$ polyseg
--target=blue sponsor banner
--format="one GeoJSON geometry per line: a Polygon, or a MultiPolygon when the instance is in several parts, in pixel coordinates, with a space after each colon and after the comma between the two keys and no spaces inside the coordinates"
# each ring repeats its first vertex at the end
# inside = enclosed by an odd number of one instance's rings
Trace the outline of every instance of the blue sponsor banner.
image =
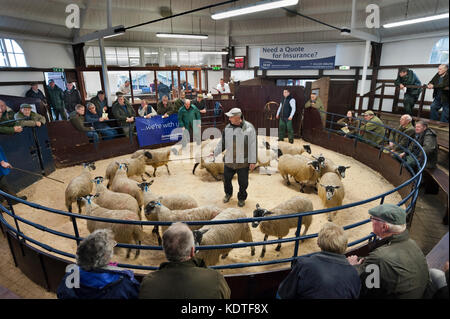
{"type": "Polygon", "coordinates": [[[334,69],[335,65],[336,49],[336,45],[322,44],[309,44],[307,45],[284,45],[261,47],[260,50],[260,68],[267,70],[288,70],[311,69],[334,69]]]}
{"type": "Polygon", "coordinates": [[[138,140],[140,147],[157,144],[160,144],[174,142],[181,140],[182,136],[182,132],[171,132],[179,127],[178,118],[178,114],[173,114],[166,118],[162,118],[161,116],[156,116],[148,119],[141,117],[135,117],[136,128],[138,140]]]}

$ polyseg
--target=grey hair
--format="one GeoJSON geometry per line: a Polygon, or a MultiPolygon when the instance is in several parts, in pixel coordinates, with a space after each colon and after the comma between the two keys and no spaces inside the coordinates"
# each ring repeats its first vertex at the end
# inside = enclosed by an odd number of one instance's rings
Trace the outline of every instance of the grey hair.
{"type": "Polygon", "coordinates": [[[176,222],[169,227],[164,233],[162,237],[162,244],[164,252],[168,261],[173,262],[179,262],[184,261],[190,258],[191,249],[195,246],[194,237],[192,232],[186,224],[180,222],[176,222]]]}
{"type": "Polygon", "coordinates": [[[387,222],[384,223],[388,226],[388,231],[391,233],[395,234],[404,232],[406,229],[406,224],[400,225],[394,225],[387,222]]]}
{"type": "Polygon", "coordinates": [[[91,102],[86,102],[86,108],[88,108],[92,105],[95,105],[91,102]]]}
{"type": "Polygon", "coordinates": [[[319,232],[318,237],[317,243],[319,247],[320,247],[322,251],[330,252],[340,254],[344,254],[347,248],[348,241],[348,237],[345,233],[343,228],[333,223],[329,222],[323,226],[319,232]]]}
{"type": "Polygon", "coordinates": [[[407,119],[408,122],[411,122],[412,120],[412,119],[411,115],[407,114],[404,114],[402,117],[406,119],[407,119]]]}
{"type": "Polygon", "coordinates": [[[191,103],[191,100],[189,99],[185,99],[185,104],[187,102],[191,103]]]}
{"type": "Polygon", "coordinates": [[[107,229],[100,229],[95,231],[85,238],[80,244],[77,249],[76,260],[77,258],[77,264],[82,268],[87,271],[107,266],[113,255],[113,249],[115,245],[114,236],[111,230],[107,229]]]}

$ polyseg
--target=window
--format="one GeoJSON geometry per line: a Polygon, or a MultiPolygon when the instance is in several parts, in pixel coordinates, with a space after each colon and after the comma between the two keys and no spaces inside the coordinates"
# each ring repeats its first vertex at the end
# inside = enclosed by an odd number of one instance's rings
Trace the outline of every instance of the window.
{"type": "MultiPolygon", "coordinates": [[[[105,56],[107,65],[124,66],[140,66],[140,55],[139,48],[115,47],[105,47],[105,56]]],[[[98,47],[93,46],[91,47],[87,47],[86,52],[85,50],[86,65],[101,65],[100,51],[98,47]]]]}
{"type": "Polygon", "coordinates": [[[144,48],[144,55],[143,62],[145,66],[154,66],[159,65],[159,52],[157,48],[144,48]]]}
{"type": "Polygon", "coordinates": [[[441,64],[448,63],[449,61],[449,37],[444,37],[446,38],[441,38],[434,46],[432,50],[429,64],[441,64]]]}
{"type": "Polygon", "coordinates": [[[27,65],[24,53],[22,49],[16,41],[11,39],[6,39],[0,38],[0,67],[27,67],[27,65]]]}

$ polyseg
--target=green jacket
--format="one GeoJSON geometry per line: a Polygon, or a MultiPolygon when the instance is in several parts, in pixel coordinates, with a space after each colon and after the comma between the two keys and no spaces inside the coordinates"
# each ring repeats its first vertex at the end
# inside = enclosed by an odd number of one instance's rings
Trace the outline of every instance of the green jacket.
{"type": "Polygon", "coordinates": [[[436,74],[428,84],[433,84],[434,88],[433,93],[433,99],[436,95],[438,90],[441,90],[441,95],[440,93],[441,101],[443,104],[448,103],[449,99],[449,77],[448,70],[444,75],[443,80],[441,84],[439,84],[439,78],[440,76],[437,72],[436,74]]]}
{"type": "Polygon", "coordinates": [[[185,106],[179,109],[178,114],[179,127],[185,127],[185,128],[190,130],[194,129],[193,125],[193,121],[196,120],[201,120],[200,112],[199,111],[196,106],[192,105],[191,105],[188,111],[185,106]]]}
{"type": "Polygon", "coordinates": [[[356,266],[361,280],[361,291],[360,298],[399,299],[421,299],[427,288],[429,281],[429,274],[427,262],[421,250],[413,240],[409,238],[409,233],[406,229],[403,233],[397,234],[381,240],[375,243],[376,247],[370,252],[361,265],[356,266]],[[375,273],[372,271],[367,272],[366,265],[376,265],[379,267],[380,283],[379,288],[368,288],[366,284],[366,278],[370,283],[375,273]],[[368,278],[371,274],[372,278],[368,278]]]}
{"type": "Polygon", "coordinates": [[[15,119],[14,117],[14,113],[8,106],[6,110],[6,111],[2,113],[1,112],[0,123],[0,134],[14,134],[15,132],[13,127],[19,125],[15,122],[11,122],[3,125],[1,124],[2,122],[11,121],[15,119]]]}
{"type": "Polygon", "coordinates": [[[80,115],[75,111],[74,111],[70,113],[69,118],[70,121],[73,126],[79,131],[83,132],[87,132],[92,131],[92,128],[84,126],[85,118],[85,116],[84,115],[80,115]]]}
{"type": "Polygon", "coordinates": [[[346,126],[349,130],[349,133],[351,134],[356,133],[360,124],[360,120],[356,118],[352,117],[351,121],[348,117],[344,117],[346,118],[342,118],[337,121],[338,124],[341,124],[342,127],[346,126]]]}
{"type": "Polygon", "coordinates": [[[367,143],[373,146],[380,145],[383,143],[383,138],[385,134],[385,129],[383,126],[379,126],[379,125],[383,125],[383,122],[376,116],[374,116],[370,121],[362,125],[361,126],[360,130],[362,131],[362,136],[366,141],[367,139],[367,143]]]}
{"type": "MultiPolygon", "coordinates": [[[[415,136],[415,138],[423,148],[426,154],[427,158],[427,163],[426,168],[435,168],[437,163],[438,156],[438,152],[437,135],[432,129],[428,128],[421,134],[415,136]]],[[[410,144],[410,149],[414,155],[418,158],[421,164],[423,163],[423,159],[421,155],[420,149],[413,143],[410,144]]]]}
{"type": "Polygon", "coordinates": [[[193,258],[183,262],[165,262],[160,265],[159,270],[150,273],[142,280],[139,296],[140,299],[229,299],[231,292],[229,287],[221,273],[215,270],[207,268],[203,260],[197,258],[193,258]]]}
{"type": "MultiPolygon", "coordinates": [[[[157,109],[156,111],[158,115],[163,115],[167,113],[169,116],[178,112],[179,109],[178,108],[174,103],[169,101],[167,104],[167,107],[165,107],[162,101],[159,101],[157,104],[157,109]]],[[[183,103],[182,107],[184,105],[183,103]]]]}
{"type": "Polygon", "coordinates": [[[19,111],[14,116],[16,120],[20,120],[23,119],[23,120],[18,122],[17,124],[23,127],[34,127],[36,126],[36,122],[41,122],[42,124],[46,124],[46,118],[41,115],[32,111],[29,117],[25,117],[23,113],[19,111]]]}
{"type": "MultiPolygon", "coordinates": [[[[421,83],[417,76],[412,70],[408,70],[408,73],[403,77],[398,76],[394,83],[397,87],[401,84],[405,85],[415,85],[420,87],[421,83]]],[[[416,98],[420,95],[421,89],[422,88],[407,88],[406,93],[407,94],[415,97],[416,98]]]]}
{"type": "Polygon", "coordinates": [[[119,123],[122,126],[127,125],[126,118],[129,117],[133,117],[137,116],[135,111],[131,105],[125,102],[126,109],[117,101],[113,103],[112,108],[112,112],[115,118],[119,123]]]}
{"type": "MultiPolygon", "coordinates": [[[[408,148],[410,141],[408,138],[394,131],[391,131],[389,139],[396,144],[393,149],[394,152],[398,152],[403,153],[408,148]],[[399,147],[402,146],[403,148],[399,147]]],[[[407,135],[413,139],[414,139],[415,134],[415,130],[414,126],[410,123],[405,127],[404,127],[400,125],[395,129],[407,135]]]]}
{"type": "Polygon", "coordinates": [[[321,113],[324,112],[325,111],[323,103],[320,98],[320,97],[317,96],[315,103],[313,104],[311,100],[308,100],[305,105],[305,109],[306,108],[312,107],[318,110],[322,111],[322,112],[319,112],[322,120],[324,122],[326,115],[325,113],[321,113]]]}
{"type": "Polygon", "coordinates": [[[48,94],[49,92],[48,100],[51,107],[58,109],[64,109],[65,105],[64,100],[64,93],[56,84],[53,89],[49,86],[47,86],[48,94]]]}
{"type": "Polygon", "coordinates": [[[174,103],[177,111],[179,111],[180,108],[184,106],[184,101],[181,99],[179,98],[175,100],[174,103]]]}

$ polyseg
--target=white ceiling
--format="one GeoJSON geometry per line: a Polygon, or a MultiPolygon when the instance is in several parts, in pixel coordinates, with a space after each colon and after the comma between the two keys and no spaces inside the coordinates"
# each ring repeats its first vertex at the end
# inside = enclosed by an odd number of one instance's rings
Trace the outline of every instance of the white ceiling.
{"type": "MultiPolygon", "coordinates": [[[[211,20],[211,13],[226,9],[234,5],[239,6],[255,2],[258,0],[240,0],[235,4],[225,5],[129,30],[123,35],[104,41],[117,44],[138,43],[150,45],[162,45],[171,44],[200,46],[200,40],[169,40],[156,38],[155,32],[201,33],[207,33],[209,38],[201,42],[204,47],[223,47],[229,44],[238,46],[282,43],[354,41],[354,38],[342,36],[339,31],[301,17],[291,15],[283,9],[277,9],[250,15],[217,21],[211,20]]],[[[0,0],[0,33],[65,41],[70,42],[77,34],[81,35],[106,28],[106,0],[0,0]],[[72,3],[78,4],[81,10],[81,30],[72,30],[65,27],[66,16],[65,7],[72,3]]],[[[359,30],[380,36],[382,41],[392,38],[410,37],[418,33],[448,33],[449,21],[447,19],[390,29],[369,29],[365,28],[366,6],[372,3],[379,5],[380,9],[381,24],[430,15],[449,11],[449,4],[447,0],[357,0],[356,26],[359,30]]],[[[112,25],[122,25],[126,27],[161,18],[160,8],[172,6],[172,13],[174,14],[224,1],[202,0],[112,0],[112,25]]],[[[300,0],[298,5],[288,8],[340,28],[350,27],[352,0],[300,0]]]]}

